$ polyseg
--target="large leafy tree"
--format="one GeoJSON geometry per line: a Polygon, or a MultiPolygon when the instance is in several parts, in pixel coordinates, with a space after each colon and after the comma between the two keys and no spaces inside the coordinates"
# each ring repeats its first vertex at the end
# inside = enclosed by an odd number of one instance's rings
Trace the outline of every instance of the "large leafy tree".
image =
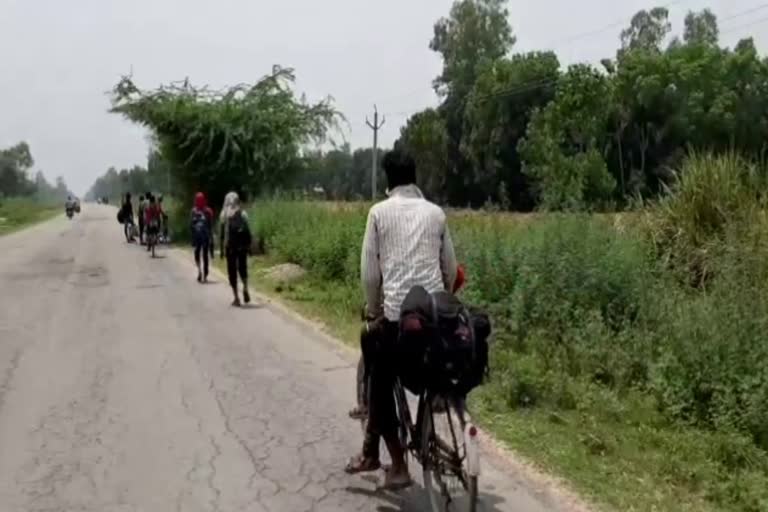
{"type": "Polygon", "coordinates": [[[187,81],[147,91],[139,89],[129,77],[123,78],[113,89],[111,111],[149,128],[157,142],[158,149],[174,177],[174,183],[189,197],[198,189],[204,189],[216,201],[221,201],[228,190],[237,190],[248,196],[287,182],[295,171],[301,169],[300,149],[305,143],[322,141],[340,117],[328,99],[311,104],[295,96],[291,86],[295,78],[292,70],[276,67],[272,73],[252,85],[238,85],[223,91],[211,91],[194,87],[187,81]]]}
{"type": "Polygon", "coordinates": [[[460,0],[455,2],[448,17],[438,20],[434,27],[434,35],[430,45],[431,49],[441,54],[443,61],[443,70],[434,82],[436,90],[443,95],[465,95],[469,92],[481,70],[488,64],[506,55],[515,41],[511,27],[508,22],[508,11],[506,7],[506,0],[460,0]]]}
{"type": "Polygon", "coordinates": [[[473,171],[471,188],[477,196],[489,198],[496,203],[509,202],[505,206],[520,210],[531,210],[534,204],[527,176],[521,171],[521,160],[517,148],[518,142],[524,135],[532,113],[536,109],[543,107],[552,100],[559,75],[559,61],[553,52],[535,52],[515,55],[508,59],[500,59],[489,66],[477,79],[468,101],[464,119],[464,138],[462,142],[462,150],[472,164],[473,171]]]}
{"type": "Polygon", "coordinates": [[[515,41],[508,19],[506,0],[458,0],[453,5],[448,17],[440,19],[435,25],[430,48],[441,55],[443,62],[442,72],[434,81],[435,89],[444,99],[439,111],[445,125],[445,132],[448,138],[446,147],[449,169],[446,175],[444,196],[450,201],[456,203],[476,202],[477,198],[467,197],[467,185],[472,183],[471,164],[460,150],[463,138],[464,114],[467,98],[481,72],[494,62],[508,54],[515,41]]]}
{"type": "Polygon", "coordinates": [[[608,149],[609,139],[608,122],[610,118],[612,89],[610,81],[604,74],[588,65],[576,65],[570,67],[558,83],[554,100],[542,109],[535,112],[529,125],[526,137],[520,141],[520,151],[525,161],[524,172],[535,182],[541,206],[550,209],[583,209],[604,204],[612,199],[616,182],[609,172],[604,157],[608,149]]]}

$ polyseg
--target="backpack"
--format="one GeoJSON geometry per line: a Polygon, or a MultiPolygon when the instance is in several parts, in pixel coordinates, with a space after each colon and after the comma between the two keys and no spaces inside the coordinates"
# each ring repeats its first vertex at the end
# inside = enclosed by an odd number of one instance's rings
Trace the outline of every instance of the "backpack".
{"type": "Polygon", "coordinates": [[[193,241],[197,244],[201,244],[207,242],[210,237],[208,219],[205,212],[195,207],[192,211],[192,219],[191,223],[192,229],[192,235],[193,241]]]}
{"type": "Polygon", "coordinates": [[[228,243],[231,248],[238,250],[246,250],[250,248],[251,242],[251,234],[247,223],[241,211],[239,211],[227,219],[228,233],[228,243]]]}
{"type": "Polygon", "coordinates": [[[425,359],[427,367],[425,374],[430,377],[426,385],[438,391],[464,397],[473,389],[482,384],[488,374],[488,341],[491,331],[489,318],[484,312],[466,306],[455,296],[447,292],[437,292],[431,295],[423,287],[414,287],[405,298],[401,310],[401,336],[403,336],[402,327],[413,323],[414,318],[424,324],[427,338],[424,342],[426,353],[425,359]]]}

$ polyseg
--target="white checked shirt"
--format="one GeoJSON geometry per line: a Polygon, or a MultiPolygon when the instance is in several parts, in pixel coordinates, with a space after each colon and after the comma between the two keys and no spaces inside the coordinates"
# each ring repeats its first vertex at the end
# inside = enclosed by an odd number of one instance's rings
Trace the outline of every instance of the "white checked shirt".
{"type": "Polygon", "coordinates": [[[401,304],[412,287],[420,284],[430,293],[442,290],[451,290],[456,277],[457,263],[452,242],[446,222],[446,216],[441,208],[425,199],[416,185],[405,185],[391,190],[389,198],[373,206],[369,211],[361,258],[361,278],[367,301],[367,313],[372,316],[383,314],[388,320],[395,321],[399,319],[401,304]]]}

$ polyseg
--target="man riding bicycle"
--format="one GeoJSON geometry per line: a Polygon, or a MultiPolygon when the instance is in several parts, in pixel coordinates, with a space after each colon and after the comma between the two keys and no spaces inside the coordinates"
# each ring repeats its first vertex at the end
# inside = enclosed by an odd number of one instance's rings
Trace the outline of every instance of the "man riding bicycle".
{"type": "Polygon", "coordinates": [[[361,341],[366,369],[370,384],[367,429],[361,453],[349,461],[345,469],[350,474],[377,470],[381,467],[379,452],[380,437],[384,438],[392,460],[392,468],[387,472],[384,488],[395,489],[407,487],[411,481],[405,457],[405,447],[401,445],[397,432],[398,422],[393,393],[393,382],[398,375],[407,386],[408,381],[418,377],[419,348],[398,342],[400,307],[408,292],[415,286],[420,286],[430,293],[443,290],[451,291],[456,278],[457,264],[453,246],[446,222],[446,216],[440,207],[426,200],[416,184],[415,162],[398,147],[384,155],[383,166],[387,178],[389,198],[373,206],[369,211],[361,258],[361,275],[367,301],[368,332],[361,341]]]}

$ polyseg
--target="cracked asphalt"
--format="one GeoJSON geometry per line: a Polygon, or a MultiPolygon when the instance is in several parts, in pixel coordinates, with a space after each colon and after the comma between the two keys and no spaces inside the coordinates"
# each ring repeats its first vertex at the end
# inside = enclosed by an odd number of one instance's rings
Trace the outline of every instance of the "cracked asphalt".
{"type": "MultiPolygon", "coordinates": [[[[232,310],[226,283],[198,285],[191,265],[163,249],[164,258],[153,261],[138,247],[125,244],[111,207],[88,205],[71,223],[62,216],[50,222],[0,239],[0,512],[63,512],[396,511],[425,510],[424,491],[418,484],[400,495],[376,491],[376,479],[346,476],[340,468],[360,445],[360,427],[345,416],[354,398],[354,367],[348,356],[307,328],[268,307],[232,310]]],[[[496,455],[486,454],[481,478],[482,510],[527,512],[564,511],[553,494],[506,467],[496,455]]]]}

